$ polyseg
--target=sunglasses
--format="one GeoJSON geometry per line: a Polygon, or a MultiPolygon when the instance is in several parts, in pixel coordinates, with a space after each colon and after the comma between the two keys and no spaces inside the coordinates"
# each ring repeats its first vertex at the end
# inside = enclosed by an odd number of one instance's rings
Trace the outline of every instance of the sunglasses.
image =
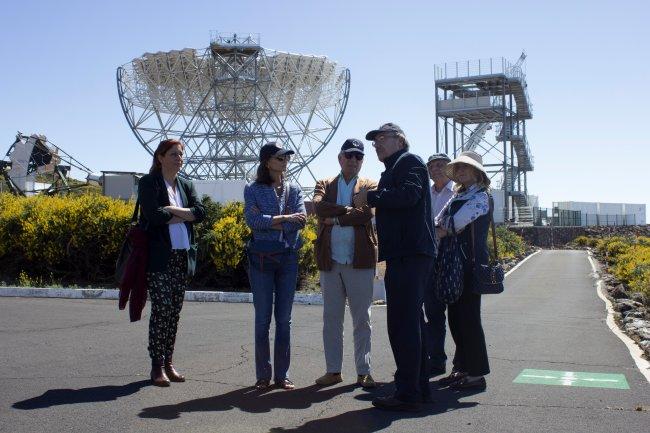
{"type": "Polygon", "coordinates": [[[359,161],[362,161],[364,157],[364,155],[357,152],[353,152],[349,153],[344,153],[345,158],[349,160],[349,159],[356,158],[358,162],[359,161]]]}

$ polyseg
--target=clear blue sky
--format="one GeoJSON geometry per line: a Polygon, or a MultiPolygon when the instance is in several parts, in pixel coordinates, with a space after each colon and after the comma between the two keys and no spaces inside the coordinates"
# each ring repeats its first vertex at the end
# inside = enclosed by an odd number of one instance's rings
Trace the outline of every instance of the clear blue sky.
{"type": "MultiPolygon", "coordinates": [[[[146,52],[207,47],[211,30],[260,33],[263,47],[297,53],[325,55],[351,69],[352,82],[348,109],[332,142],[311,166],[318,178],[333,175],[332,166],[340,144],[348,137],[359,137],[387,120],[402,125],[415,152],[425,157],[435,150],[433,67],[442,62],[503,56],[514,62],[524,48],[527,53],[527,78],[535,116],[528,124],[528,137],[535,159],[535,171],[529,175],[529,193],[538,194],[543,206],[555,201],[585,201],[649,203],[650,132],[647,127],[650,101],[650,57],[648,53],[650,6],[643,0],[599,1],[502,1],[488,5],[483,1],[291,1],[120,1],[106,2],[66,1],[24,1],[7,3],[2,7],[0,89],[0,125],[0,152],[6,152],[16,132],[41,133],[94,170],[146,171],[151,158],[139,144],[124,119],[117,96],[115,68],[146,52]]],[[[371,151],[362,173],[376,179],[383,169],[371,151]]]]}

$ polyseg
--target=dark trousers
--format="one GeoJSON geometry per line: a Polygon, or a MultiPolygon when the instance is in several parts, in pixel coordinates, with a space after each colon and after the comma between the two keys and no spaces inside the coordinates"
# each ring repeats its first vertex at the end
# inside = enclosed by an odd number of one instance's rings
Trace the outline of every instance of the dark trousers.
{"type": "Polygon", "coordinates": [[[418,255],[389,259],[386,263],[385,283],[387,299],[387,325],[389,339],[397,368],[395,374],[395,397],[405,402],[419,402],[421,398],[429,396],[427,363],[427,358],[424,339],[422,311],[424,292],[431,270],[432,262],[431,257],[423,255],[418,255]]]}
{"type": "Polygon", "coordinates": [[[456,347],[453,363],[453,370],[467,373],[472,376],[481,376],[490,373],[485,338],[481,322],[481,295],[475,294],[472,289],[471,274],[466,273],[463,292],[459,300],[455,303],[448,306],[449,325],[456,347]]]}
{"type": "Polygon", "coordinates": [[[151,313],[149,323],[149,354],[152,359],[158,361],[164,358],[171,358],[174,349],[178,325],[186,288],[188,283],[187,272],[187,252],[183,250],[172,250],[167,270],[163,272],[157,272],[147,273],[147,280],[149,295],[151,302],[151,313]]]}
{"type": "Polygon", "coordinates": [[[447,357],[445,353],[446,319],[446,311],[447,305],[436,298],[433,292],[433,281],[430,282],[425,291],[424,302],[425,312],[427,320],[425,324],[425,336],[430,366],[433,369],[445,368],[447,357]]]}

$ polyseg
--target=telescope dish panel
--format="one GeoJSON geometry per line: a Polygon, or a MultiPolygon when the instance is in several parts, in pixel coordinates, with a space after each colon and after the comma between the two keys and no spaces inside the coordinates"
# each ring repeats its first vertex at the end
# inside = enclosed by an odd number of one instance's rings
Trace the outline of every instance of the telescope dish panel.
{"type": "Polygon", "coordinates": [[[255,38],[234,35],[227,38],[221,37],[204,50],[187,49],[145,54],[118,68],[117,75],[119,97],[127,122],[142,145],[151,154],[159,141],[168,138],[179,138],[186,144],[184,174],[194,179],[252,179],[255,175],[258,150],[266,142],[277,141],[297,152],[287,169],[291,178],[297,180],[301,173],[329,142],[341,121],[348,100],[350,80],[349,70],[322,56],[293,54],[263,49],[255,38]]]}

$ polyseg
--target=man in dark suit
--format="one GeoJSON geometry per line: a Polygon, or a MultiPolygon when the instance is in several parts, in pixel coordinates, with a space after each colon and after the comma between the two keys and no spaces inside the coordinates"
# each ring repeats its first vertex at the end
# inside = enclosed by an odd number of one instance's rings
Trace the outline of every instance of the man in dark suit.
{"type": "Polygon", "coordinates": [[[395,393],[391,396],[375,398],[372,404],[381,410],[418,411],[422,402],[427,403],[432,402],[428,383],[427,356],[424,349],[423,320],[422,308],[425,288],[429,279],[435,252],[433,220],[431,214],[431,196],[429,192],[429,179],[426,165],[418,156],[408,152],[409,144],[401,128],[392,122],[367,133],[366,140],[372,140],[379,160],[384,163],[386,169],[382,174],[376,190],[361,190],[354,198],[355,207],[367,205],[375,209],[377,230],[379,242],[379,261],[386,260],[385,282],[387,298],[387,323],[389,338],[397,368],[395,374],[395,393]]]}

